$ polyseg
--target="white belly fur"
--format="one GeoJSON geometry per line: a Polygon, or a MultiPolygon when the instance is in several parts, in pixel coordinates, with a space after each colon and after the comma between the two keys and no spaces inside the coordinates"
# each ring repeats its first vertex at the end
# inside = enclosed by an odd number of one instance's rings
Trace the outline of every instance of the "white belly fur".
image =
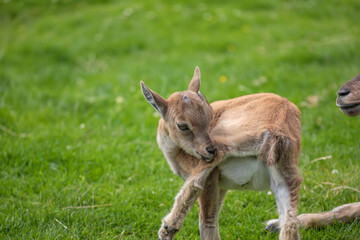
{"type": "Polygon", "coordinates": [[[230,189],[245,190],[265,190],[270,188],[270,178],[268,168],[265,163],[255,157],[230,157],[218,166],[220,170],[219,184],[220,188],[230,190],[230,189]]]}

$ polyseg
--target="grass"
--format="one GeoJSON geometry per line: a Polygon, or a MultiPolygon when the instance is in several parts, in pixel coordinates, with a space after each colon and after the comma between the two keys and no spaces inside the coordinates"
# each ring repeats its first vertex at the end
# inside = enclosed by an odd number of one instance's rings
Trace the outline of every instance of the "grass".
{"type": "MultiPolygon", "coordinates": [[[[360,193],[350,189],[333,190],[342,185],[357,188],[360,181],[359,119],[346,117],[335,106],[336,92],[342,84],[359,72],[360,54],[359,2],[354,0],[338,1],[211,1],[199,3],[192,1],[173,2],[156,0],[152,1],[55,1],[28,1],[1,1],[0,9],[0,239],[155,239],[161,220],[169,211],[183,180],[172,174],[155,141],[158,117],[142,96],[139,86],[140,79],[163,96],[186,88],[195,66],[199,65],[202,72],[202,93],[211,101],[260,92],[274,92],[287,98],[299,106],[302,112],[303,137],[300,167],[305,180],[302,186],[299,213],[325,211],[345,203],[360,201],[360,193]],[[330,155],[329,159],[312,162],[317,158],[330,155]],[[95,205],[101,205],[93,208],[73,208],[95,205]]],[[[265,192],[232,192],[227,195],[220,219],[220,233],[223,239],[277,239],[278,235],[265,232],[263,222],[277,216],[274,198],[265,192]]],[[[359,223],[339,224],[319,230],[301,230],[302,239],[360,239],[359,223]]],[[[198,207],[194,206],[176,239],[198,239],[197,219],[198,207]]]]}

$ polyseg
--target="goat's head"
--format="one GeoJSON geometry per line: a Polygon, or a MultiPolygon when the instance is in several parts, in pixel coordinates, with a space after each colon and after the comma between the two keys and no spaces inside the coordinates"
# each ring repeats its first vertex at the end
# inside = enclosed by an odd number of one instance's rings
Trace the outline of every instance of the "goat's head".
{"type": "Polygon", "coordinates": [[[338,96],[336,102],[337,106],[339,107],[342,112],[349,116],[356,116],[360,114],[360,73],[343,85],[338,92],[338,96]]]}
{"type": "Polygon", "coordinates": [[[195,67],[194,75],[190,83],[187,91],[173,93],[168,99],[165,99],[141,82],[141,87],[143,94],[148,102],[150,103],[161,116],[165,124],[165,130],[173,142],[186,152],[196,157],[210,162],[216,156],[216,149],[210,135],[210,128],[213,116],[211,107],[205,98],[200,92],[200,71],[198,67],[195,67]]]}

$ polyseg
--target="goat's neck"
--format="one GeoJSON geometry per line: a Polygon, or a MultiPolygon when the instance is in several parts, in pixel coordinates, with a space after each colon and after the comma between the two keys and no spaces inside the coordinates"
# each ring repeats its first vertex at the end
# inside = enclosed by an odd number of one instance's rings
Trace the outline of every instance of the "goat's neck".
{"type": "Polygon", "coordinates": [[[182,169],[177,161],[177,156],[181,150],[181,149],[171,138],[168,130],[163,119],[161,119],[159,123],[159,125],[157,135],[157,142],[166,159],[172,170],[175,174],[180,176],[183,178],[182,169]]]}

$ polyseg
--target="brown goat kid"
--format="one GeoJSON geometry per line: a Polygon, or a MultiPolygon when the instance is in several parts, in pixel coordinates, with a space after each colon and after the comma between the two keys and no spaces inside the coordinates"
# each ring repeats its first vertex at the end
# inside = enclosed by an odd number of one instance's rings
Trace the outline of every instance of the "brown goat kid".
{"type": "Polygon", "coordinates": [[[246,190],[264,190],[269,188],[273,191],[276,201],[279,217],[278,225],[280,229],[280,240],[299,239],[297,212],[300,185],[303,180],[298,169],[298,164],[301,145],[301,132],[300,113],[297,107],[286,99],[274,94],[264,93],[250,95],[228,100],[217,101],[209,104],[200,92],[200,72],[197,66],[187,91],[173,93],[169,98],[165,99],[150,89],[141,81],[141,88],[144,95],[147,100],[161,116],[157,134],[157,141],[173,172],[183,178],[185,182],[177,196],[171,212],[164,218],[158,234],[160,240],[170,240],[178,232],[191,208],[198,198],[200,208],[199,221],[200,235],[202,240],[220,240],[218,219],[221,206],[227,190],[231,189],[246,190]]]}
{"type": "MultiPolygon", "coordinates": [[[[218,220],[220,209],[227,190],[231,189],[246,190],[264,190],[270,187],[275,196],[279,215],[279,219],[268,220],[266,230],[275,232],[280,231],[279,239],[283,240],[299,239],[298,224],[305,228],[315,228],[333,224],[337,222],[349,222],[360,218],[360,202],[346,204],[327,212],[318,213],[302,214],[297,217],[297,204],[299,196],[299,187],[302,181],[298,168],[298,160],[300,152],[301,134],[300,113],[296,106],[284,98],[273,94],[255,94],[228,100],[219,101],[208,104],[204,96],[200,94],[200,71],[196,66],[194,75],[187,91],[174,93],[166,100],[150,89],[141,81],[141,86],[144,96],[162,117],[159,123],[157,138],[158,144],[174,173],[182,177],[185,182],[175,201],[172,211],[164,218],[159,233],[159,240],[171,240],[181,227],[184,219],[197,199],[199,200],[200,211],[199,218],[200,235],[202,240],[220,240],[218,220]]],[[[338,92],[337,104],[344,113],[350,116],[360,115],[360,73],[344,85],[338,92]]]]}

